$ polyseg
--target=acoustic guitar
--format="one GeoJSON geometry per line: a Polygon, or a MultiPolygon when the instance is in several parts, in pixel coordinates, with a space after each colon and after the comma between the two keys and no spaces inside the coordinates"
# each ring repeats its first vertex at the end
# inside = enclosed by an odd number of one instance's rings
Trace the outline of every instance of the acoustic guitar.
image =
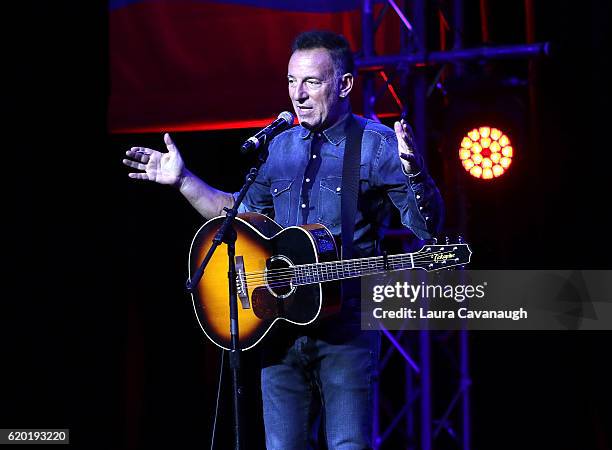
{"type": "MultiPolygon", "coordinates": [[[[237,272],[238,312],[238,324],[241,350],[247,350],[258,344],[277,321],[284,320],[296,325],[308,325],[318,317],[328,316],[341,310],[340,280],[406,269],[438,270],[469,263],[471,252],[467,244],[427,245],[417,252],[412,253],[345,260],[339,260],[335,239],[329,230],[321,223],[283,228],[268,217],[257,213],[238,214],[233,226],[237,234],[235,263],[237,272]]],[[[229,320],[228,265],[226,252],[217,250],[211,259],[200,281],[191,294],[195,312],[202,330],[213,343],[229,351],[231,345],[229,320]]],[[[205,223],[196,233],[192,242],[189,257],[189,278],[200,266],[216,233],[225,217],[216,217],[205,223]]]]}

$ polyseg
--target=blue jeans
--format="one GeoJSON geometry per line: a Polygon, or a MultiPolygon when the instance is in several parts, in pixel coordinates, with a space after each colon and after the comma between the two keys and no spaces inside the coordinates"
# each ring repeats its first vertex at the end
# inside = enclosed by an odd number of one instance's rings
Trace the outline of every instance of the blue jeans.
{"type": "Polygon", "coordinates": [[[329,450],[359,450],[372,448],[373,386],[380,349],[380,334],[374,331],[360,331],[342,342],[332,339],[324,339],[318,336],[300,336],[296,338],[289,338],[285,347],[264,357],[264,366],[261,373],[261,382],[267,450],[303,450],[311,448],[314,428],[320,418],[324,425],[323,429],[329,450]]]}

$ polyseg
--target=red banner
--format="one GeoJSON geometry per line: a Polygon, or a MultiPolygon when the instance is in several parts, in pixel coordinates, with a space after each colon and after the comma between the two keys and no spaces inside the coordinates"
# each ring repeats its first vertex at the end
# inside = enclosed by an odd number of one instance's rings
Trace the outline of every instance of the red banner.
{"type": "MultiPolygon", "coordinates": [[[[313,1],[247,0],[228,2],[165,0],[117,0],[110,2],[110,26],[111,90],[109,109],[109,127],[112,132],[136,132],[207,129],[238,127],[256,127],[267,122],[283,110],[292,110],[287,92],[286,75],[291,43],[298,33],[311,29],[326,29],[342,33],[350,42],[353,50],[359,50],[361,39],[361,16],[358,2],[351,0],[331,1],[321,0],[313,1]]],[[[379,53],[397,53],[399,45],[399,20],[391,13],[383,20],[384,26],[376,33],[376,48],[379,53]]],[[[355,111],[360,111],[359,92],[353,92],[355,111]]]]}

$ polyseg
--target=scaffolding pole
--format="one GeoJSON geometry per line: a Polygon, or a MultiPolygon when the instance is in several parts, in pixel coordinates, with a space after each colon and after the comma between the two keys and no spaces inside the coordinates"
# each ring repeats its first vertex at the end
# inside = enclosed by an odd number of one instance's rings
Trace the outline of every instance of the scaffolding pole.
{"type": "MultiPolygon", "coordinates": [[[[404,359],[404,403],[386,425],[381,421],[381,405],[387,405],[379,381],[375,383],[373,437],[374,448],[379,449],[390,436],[403,424],[404,448],[430,450],[435,447],[435,440],[446,431],[453,439],[458,448],[469,450],[471,446],[470,399],[469,395],[472,382],[470,377],[469,336],[466,330],[454,332],[439,341],[456,365],[453,372],[457,388],[440,417],[436,418],[432,397],[432,347],[437,341],[437,334],[424,330],[414,333],[382,331],[389,346],[378,367],[378,381],[394,354],[404,359]],[[410,347],[418,359],[410,354],[410,347]],[[460,431],[457,436],[454,423],[460,431]]],[[[374,45],[375,34],[382,19],[382,13],[376,22],[373,15],[374,0],[362,0],[362,56],[355,61],[356,67],[363,70],[363,106],[364,116],[378,121],[375,109],[377,94],[375,88],[375,72],[386,67],[401,68],[401,83],[405,82],[409,73],[411,78],[413,126],[418,149],[427,162],[427,78],[422,66],[453,64],[456,77],[464,74],[463,62],[468,61],[527,58],[550,55],[550,43],[536,43],[529,39],[527,44],[465,48],[463,44],[464,22],[464,0],[448,0],[452,5],[452,23],[453,45],[451,50],[429,52],[427,46],[426,0],[405,0],[403,11],[394,0],[387,0],[386,10],[390,6],[400,18],[401,52],[394,55],[376,55],[374,45]]],[[[468,225],[464,214],[459,219],[459,232],[464,234],[468,225]]],[[[390,80],[381,72],[390,92],[394,94],[390,80]]],[[[399,106],[406,104],[405,99],[400,99],[399,106]]],[[[530,0],[525,0],[525,5],[530,5],[530,0]]],[[[486,1],[482,0],[481,5],[486,5],[486,1]]]]}

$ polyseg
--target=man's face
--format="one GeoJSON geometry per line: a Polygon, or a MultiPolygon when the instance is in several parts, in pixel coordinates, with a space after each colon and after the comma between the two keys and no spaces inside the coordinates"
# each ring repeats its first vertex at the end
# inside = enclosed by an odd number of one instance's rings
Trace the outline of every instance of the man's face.
{"type": "Polygon", "coordinates": [[[288,64],[288,87],[293,106],[301,125],[309,129],[320,129],[333,125],[342,112],[339,95],[339,81],[335,75],[332,59],[326,49],[312,49],[308,50],[298,50],[293,53],[288,64]]]}

